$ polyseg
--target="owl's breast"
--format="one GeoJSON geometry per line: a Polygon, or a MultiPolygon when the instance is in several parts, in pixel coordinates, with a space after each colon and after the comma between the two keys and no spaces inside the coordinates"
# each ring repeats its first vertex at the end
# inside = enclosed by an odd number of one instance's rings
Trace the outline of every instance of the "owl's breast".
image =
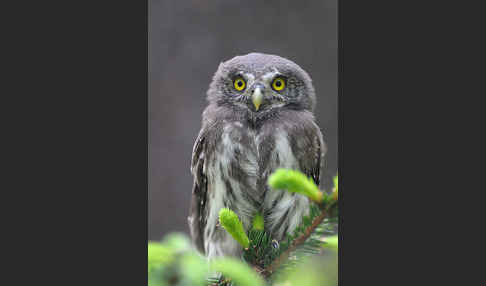
{"type": "Polygon", "coordinates": [[[260,176],[259,159],[258,148],[256,144],[255,136],[239,122],[228,122],[221,126],[220,136],[212,138],[213,151],[207,154],[205,160],[205,173],[207,174],[209,195],[212,202],[219,205],[213,206],[218,210],[223,207],[227,207],[237,212],[245,225],[251,223],[246,217],[252,217],[259,208],[262,201],[263,195],[258,185],[260,176]]]}
{"type": "Polygon", "coordinates": [[[239,181],[243,186],[255,189],[257,186],[257,180],[261,173],[260,168],[260,163],[259,144],[256,132],[248,128],[245,128],[240,122],[233,122],[224,125],[219,143],[215,153],[213,162],[220,165],[219,166],[222,175],[228,178],[239,181]]]}
{"type": "Polygon", "coordinates": [[[281,128],[264,128],[257,130],[248,127],[239,122],[232,122],[224,125],[222,129],[221,135],[212,158],[206,161],[212,166],[208,166],[209,176],[214,177],[220,177],[227,182],[226,185],[238,185],[239,189],[243,188],[246,192],[254,194],[255,199],[260,199],[260,195],[264,193],[267,187],[266,182],[269,175],[277,168],[290,168],[295,169],[299,167],[296,159],[293,154],[287,131],[281,128]]]}

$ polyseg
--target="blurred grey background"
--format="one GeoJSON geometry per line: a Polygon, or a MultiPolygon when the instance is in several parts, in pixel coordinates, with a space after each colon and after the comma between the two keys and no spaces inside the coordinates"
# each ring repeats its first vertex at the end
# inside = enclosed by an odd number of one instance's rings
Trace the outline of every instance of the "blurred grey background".
{"type": "Polygon", "coordinates": [[[294,61],[310,74],[316,90],[317,98],[316,117],[328,147],[325,175],[326,183],[337,171],[337,0],[309,1],[246,1],[224,0],[204,1],[200,0],[178,1],[149,0],[149,49],[148,150],[148,240],[159,240],[167,233],[173,231],[188,232],[187,218],[192,185],[192,179],[189,168],[193,144],[200,129],[201,114],[206,104],[206,90],[220,62],[225,61],[237,55],[258,52],[280,55],[294,61]]]}

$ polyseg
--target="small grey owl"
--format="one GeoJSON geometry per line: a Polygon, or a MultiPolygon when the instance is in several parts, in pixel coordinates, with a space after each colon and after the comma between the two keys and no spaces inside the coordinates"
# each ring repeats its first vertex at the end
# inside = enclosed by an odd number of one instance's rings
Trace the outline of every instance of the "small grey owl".
{"type": "Polygon", "coordinates": [[[202,115],[202,126],[193,149],[191,170],[194,180],[190,210],[188,220],[192,239],[197,249],[210,258],[217,256],[241,256],[242,248],[219,224],[218,214],[221,208],[226,207],[234,211],[240,218],[246,230],[251,227],[253,218],[257,212],[263,214],[265,229],[275,239],[280,240],[300,224],[302,216],[308,214],[309,202],[307,198],[298,194],[281,191],[271,190],[267,185],[267,177],[278,168],[286,168],[298,170],[310,177],[319,185],[321,165],[326,149],[320,129],[316,124],[313,114],[316,99],[314,89],[308,74],[294,62],[278,56],[256,53],[252,53],[242,56],[238,56],[220,64],[207,93],[208,105],[202,115]]]}

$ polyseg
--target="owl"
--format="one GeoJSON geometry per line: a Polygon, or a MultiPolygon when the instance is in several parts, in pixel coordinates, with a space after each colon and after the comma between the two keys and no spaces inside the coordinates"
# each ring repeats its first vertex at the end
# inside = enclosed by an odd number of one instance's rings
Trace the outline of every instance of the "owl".
{"type": "Polygon", "coordinates": [[[208,105],[202,113],[202,127],[195,142],[192,155],[191,170],[194,180],[188,220],[191,236],[195,247],[209,258],[220,256],[242,256],[242,248],[219,224],[218,214],[221,208],[229,208],[237,214],[247,232],[252,226],[252,220],[257,213],[263,214],[265,231],[278,241],[282,239],[299,225],[303,216],[308,214],[310,201],[306,197],[299,194],[269,189],[267,178],[278,168],[285,168],[298,170],[310,177],[319,185],[323,159],[326,149],[322,134],[313,115],[316,99],[314,88],[308,74],[294,62],[279,56],[257,53],[251,53],[243,56],[237,56],[219,65],[207,92],[208,105]]]}

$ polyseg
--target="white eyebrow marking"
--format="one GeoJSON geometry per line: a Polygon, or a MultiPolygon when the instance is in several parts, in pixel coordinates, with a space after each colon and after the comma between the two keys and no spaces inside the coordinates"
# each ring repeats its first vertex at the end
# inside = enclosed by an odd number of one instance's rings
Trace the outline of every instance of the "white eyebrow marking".
{"type": "Polygon", "coordinates": [[[249,81],[250,80],[254,80],[255,78],[255,76],[253,74],[249,73],[245,73],[245,74],[249,81]]]}
{"type": "Polygon", "coordinates": [[[245,75],[247,78],[247,86],[251,86],[255,80],[255,76],[253,74],[249,73],[245,73],[245,75]]]}
{"type": "Polygon", "coordinates": [[[275,77],[277,75],[281,73],[274,67],[272,72],[269,72],[262,76],[262,78],[263,80],[268,82],[269,81],[275,77]]]}

